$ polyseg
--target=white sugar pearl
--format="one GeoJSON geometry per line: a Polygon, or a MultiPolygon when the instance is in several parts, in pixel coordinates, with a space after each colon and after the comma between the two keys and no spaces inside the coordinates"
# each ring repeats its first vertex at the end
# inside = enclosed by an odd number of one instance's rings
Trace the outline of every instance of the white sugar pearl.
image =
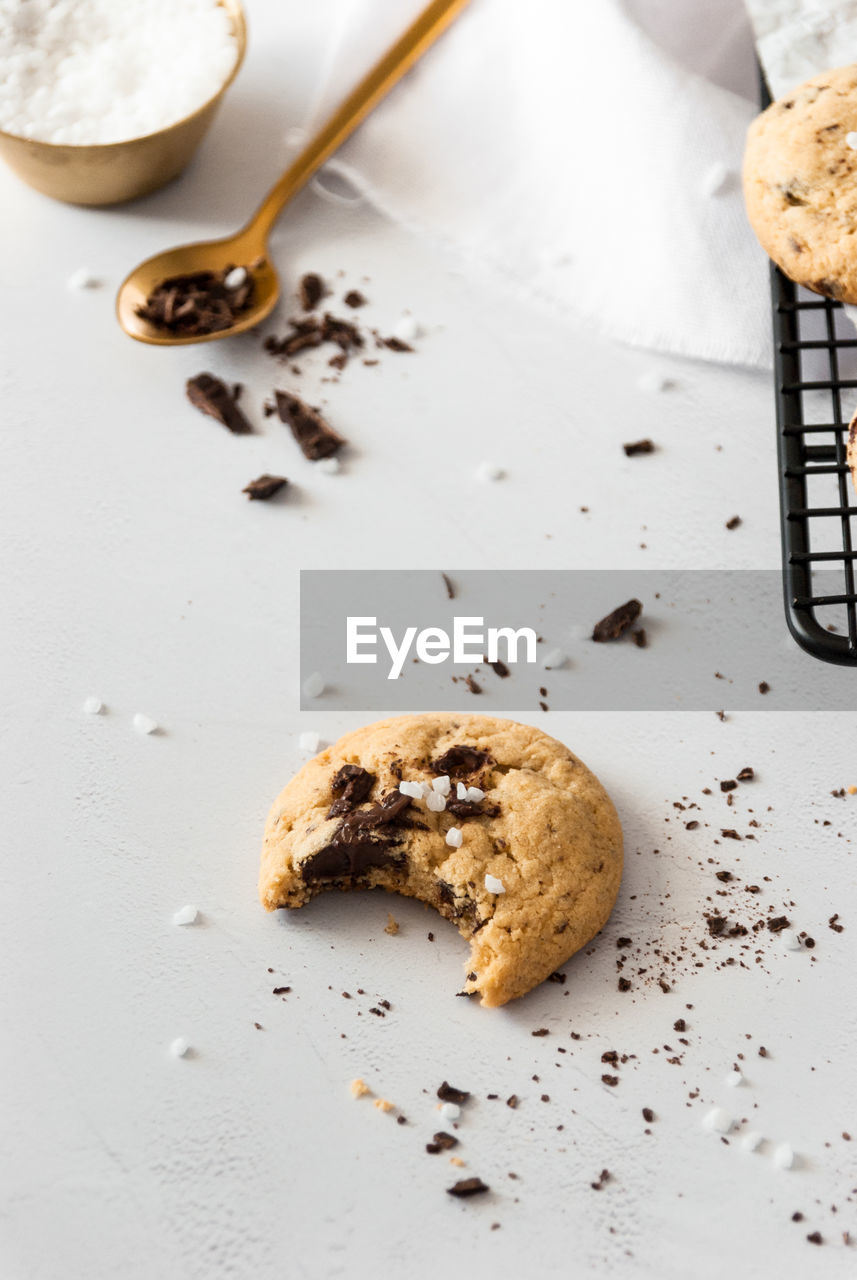
{"type": "Polygon", "coordinates": [[[639,377],[636,384],[638,390],[646,392],[664,392],[674,385],[672,381],[665,375],[656,370],[648,370],[639,377]]]}
{"type": "Polygon", "coordinates": [[[198,909],[192,905],[186,905],[174,913],[173,918],[174,925],[181,926],[191,925],[197,922],[199,914],[198,909]]]}
{"type": "Polygon", "coordinates": [[[466,788],[464,799],[468,802],[478,803],[485,797],[485,793],[481,788],[471,786],[471,787],[466,788]]]}
{"type": "Polygon", "coordinates": [[[479,464],[476,471],[476,475],[479,480],[488,482],[501,480],[505,477],[506,473],[504,469],[497,465],[486,461],[479,464]]]}
{"type": "Polygon", "coordinates": [[[423,799],[422,785],[418,782],[405,780],[399,783],[398,789],[400,793],[413,799],[423,799]]]}
{"type": "Polygon", "coordinates": [[[97,277],[86,267],[80,267],[69,276],[66,282],[66,285],[69,291],[78,292],[97,289],[101,286],[102,281],[97,277]]]}
{"type": "Polygon", "coordinates": [[[451,782],[449,775],[444,775],[439,777],[434,778],[432,782],[432,787],[434,791],[443,796],[448,796],[450,792],[451,782]]]}
{"type": "Polygon", "coordinates": [[[333,456],[322,459],[315,463],[315,467],[320,473],[331,475],[338,473],[341,469],[341,463],[338,457],[333,456]]]}
{"type": "Polygon", "coordinates": [[[505,887],[503,881],[487,873],[484,878],[484,885],[487,892],[494,894],[501,894],[505,893],[505,887]]]}
{"type": "Polygon", "coordinates": [[[542,666],[546,669],[558,669],[562,667],[566,661],[566,656],[561,649],[555,648],[549,651],[544,657],[542,661],[542,666]]]}
{"type": "Polygon", "coordinates": [[[461,1113],[461,1109],[459,1105],[451,1102],[444,1102],[439,1109],[440,1113],[445,1120],[451,1121],[455,1121],[459,1119],[461,1113]]]}
{"type": "Polygon", "coordinates": [[[706,1113],[702,1121],[703,1127],[709,1131],[724,1134],[728,1133],[732,1127],[733,1123],[733,1119],[731,1115],[722,1108],[715,1107],[706,1113]]]}
{"type": "Polygon", "coordinates": [[[743,1082],[743,1076],[741,1072],[737,1070],[734,1070],[725,1077],[724,1083],[730,1087],[737,1087],[743,1082]]]}
{"type": "Polygon", "coordinates": [[[182,1058],[187,1056],[191,1047],[188,1041],[183,1037],[179,1037],[171,1042],[169,1049],[171,1055],[177,1058],[182,1058]]]}
{"type": "Polygon", "coordinates": [[[223,283],[226,289],[231,290],[236,290],[246,282],[248,275],[246,268],[242,266],[236,266],[229,271],[224,278],[223,283]]]}
{"type": "Polygon", "coordinates": [[[157,722],[147,715],[142,713],[136,713],[133,718],[132,722],[134,730],[141,735],[151,735],[157,732],[158,728],[157,722]]]}
{"type": "Polygon", "coordinates": [[[307,731],[300,734],[298,742],[299,748],[302,752],[313,755],[318,752],[320,744],[320,736],[317,732],[311,731],[307,731]]]}
{"type": "Polygon", "coordinates": [[[853,150],[857,150],[857,132],[847,132],[845,140],[847,146],[853,150]]]}
{"type": "Polygon", "coordinates": [[[763,1135],[758,1131],[749,1131],[741,1138],[741,1144],[744,1149],[750,1152],[754,1152],[758,1150],[764,1140],[763,1135]]]}
{"type": "Polygon", "coordinates": [[[426,805],[428,809],[433,812],[443,812],[446,808],[446,797],[437,791],[432,790],[426,798],[426,805]]]}
{"type": "Polygon", "coordinates": [[[104,709],[104,703],[98,698],[93,696],[86,699],[83,704],[82,709],[87,715],[100,715],[104,709]]]}
{"type": "Polygon", "coordinates": [[[461,830],[462,829],[452,826],[446,834],[445,839],[446,844],[451,847],[457,848],[461,847],[463,840],[463,834],[461,830]]]}
{"type": "Polygon", "coordinates": [[[702,195],[710,197],[722,194],[729,184],[732,176],[731,171],[721,162],[717,161],[711,164],[703,175],[699,185],[699,190],[702,195]]]}
{"type": "Polygon", "coordinates": [[[798,934],[792,929],[783,929],[779,935],[779,940],[781,945],[785,950],[796,951],[801,949],[801,943],[798,934]]]}
{"type": "Polygon", "coordinates": [[[417,339],[420,333],[419,326],[413,317],[405,314],[399,320],[393,330],[393,336],[403,342],[410,343],[417,339]]]}
{"type": "Polygon", "coordinates": [[[789,1143],[785,1142],[778,1145],[774,1150],[772,1157],[773,1162],[776,1167],[785,1170],[789,1170],[794,1167],[796,1159],[795,1152],[789,1143]]]}
{"type": "Polygon", "coordinates": [[[320,673],[314,672],[307,677],[303,683],[302,689],[305,696],[313,699],[321,696],[325,689],[325,682],[320,673]]]}

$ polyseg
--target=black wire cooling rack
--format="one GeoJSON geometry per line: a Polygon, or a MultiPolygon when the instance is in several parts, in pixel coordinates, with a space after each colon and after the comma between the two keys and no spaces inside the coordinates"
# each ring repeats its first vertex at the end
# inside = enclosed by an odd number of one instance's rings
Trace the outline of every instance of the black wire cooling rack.
{"type": "MultiPolygon", "coordinates": [[[[789,630],[799,645],[813,656],[831,663],[857,666],[857,590],[855,586],[857,500],[846,461],[846,444],[849,421],[857,408],[857,331],[839,303],[797,286],[771,263],[775,383],[785,606],[789,630]]],[[[761,107],[767,107],[771,100],[764,77],[760,72],[761,107]]]]}
{"type": "Polygon", "coordinates": [[[791,634],[804,649],[822,661],[857,665],[857,582],[855,578],[857,501],[846,460],[847,425],[857,406],[857,331],[839,304],[795,285],[772,265],[771,271],[784,584],[787,619],[791,634]]]}

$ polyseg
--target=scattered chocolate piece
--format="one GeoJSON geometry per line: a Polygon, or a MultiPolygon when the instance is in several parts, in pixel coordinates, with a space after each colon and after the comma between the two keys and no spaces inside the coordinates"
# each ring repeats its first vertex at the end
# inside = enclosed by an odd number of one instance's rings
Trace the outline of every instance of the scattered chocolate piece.
{"type": "Polygon", "coordinates": [[[489,1191],[490,1189],[479,1177],[472,1177],[467,1179],[461,1180],[448,1189],[447,1187],[447,1193],[459,1198],[466,1198],[489,1191]]]}
{"type": "Polygon", "coordinates": [[[737,781],[733,779],[721,780],[719,785],[721,792],[728,792],[737,788],[737,781]]]}
{"type": "Polygon", "coordinates": [[[304,350],[316,348],[327,342],[337,345],[346,356],[364,347],[364,338],[355,325],[344,319],[325,313],[321,319],[315,316],[290,321],[290,331],[280,339],[270,334],[265,340],[264,347],[270,354],[288,359],[304,350]]]}
{"type": "Polygon", "coordinates": [[[648,647],[648,639],[646,630],[643,628],[636,628],[631,633],[632,639],[635,645],[640,648],[644,648],[648,647]]]}
{"type": "Polygon", "coordinates": [[[722,870],[716,873],[716,878],[723,883],[728,883],[734,878],[731,872],[724,870],[722,870]]]}
{"type": "Polygon", "coordinates": [[[640,601],[632,599],[614,610],[595,625],[592,635],[593,641],[601,643],[621,638],[634,624],[642,612],[642,605],[640,601]]]}
{"type": "Polygon", "coordinates": [[[186,384],[186,394],[192,405],[205,414],[214,418],[234,434],[247,434],[253,432],[250,423],[237,405],[233,394],[222,380],[208,373],[203,373],[188,380],[186,384]]]}
{"type": "Polygon", "coordinates": [[[839,914],[837,913],[829,918],[828,925],[831,930],[838,933],[842,933],[844,930],[844,926],[839,923],[839,914]]]}
{"type": "Polygon", "coordinates": [[[503,661],[499,659],[489,664],[497,676],[504,679],[510,675],[510,671],[507,665],[503,661]]]}
{"type": "Polygon", "coordinates": [[[748,766],[741,769],[736,775],[738,781],[749,781],[754,780],[755,776],[753,768],[748,766]]]}
{"type": "Polygon", "coordinates": [[[532,1031],[531,1034],[534,1037],[543,1037],[549,1035],[549,1029],[545,1028],[539,1028],[539,1029],[532,1031]]]}
{"type": "Polygon", "coordinates": [[[768,920],[766,925],[771,932],[779,932],[789,927],[790,923],[787,917],[783,916],[779,916],[768,920]]]}
{"type": "Polygon", "coordinates": [[[730,531],[734,530],[740,526],[742,522],[741,516],[735,515],[726,522],[725,527],[730,531]]]}
{"type": "Polygon", "coordinates": [[[812,949],[816,946],[815,941],[812,937],[807,936],[804,940],[804,946],[808,949],[812,949]]]}
{"type": "Polygon", "coordinates": [[[272,994],[279,995],[288,993],[292,990],[290,986],[279,986],[272,989],[272,994]]]}
{"type": "Polygon", "coordinates": [[[567,975],[559,971],[555,971],[549,975],[548,980],[549,981],[560,984],[565,984],[567,975]]]}
{"type": "Polygon", "coordinates": [[[643,454],[652,454],[655,450],[655,446],[652,440],[648,439],[643,439],[636,442],[622,444],[623,449],[626,456],[631,457],[643,454]]]}
{"type": "Polygon", "coordinates": [[[619,1077],[606,1073],[601,1075],[601,1081],[606,1085],[613,1087],[617,1086],[619,1082],[619,1077]]]}
{"type": "Polygon", "coordinates": [[[680,1018],[675,1021],[673,1028],[676,1032],[682,1033],[686,1031],[687,1027],[686,1021],[684,1018],[680,1018]]]}
{"type": "Polygon", "coordinates": [[[375,775],[366,770],[361,766],[352,764],[342,766],[331,781],[331,791],[335,798],[328,811],[327,817],[331,818],[350,812],[366,800],[376,780],[375,775]]]}
{"type": "Polygon", "coordinates": [[[611,1174],[605,1167],[598,1176],[598,1179],[590,1184],[593,1190],[600,1191],[611,1179],[611,1174]]]}
{"type": "Polygon", "coordinates": [[[759,1046],[758,1052],[758,1056],[764,1058],[768,1057],[768,1052],[765,1046],[759,1046]]]}
{"type": "Polygon", "coordinates": [[[343,298],[344,303],[351,308],[355,309],[366,305],[367,300],[363,294],[357,290],[350,290],[343,298]]]}
{"type": "Polygon", "coordinates": [[[816,1231],[807,1235],[807,1241],[816,1245],[823,1245],[823,1238],[820,1232],[816,1231]]]}
{"type": "Polygon", "coordinates": [[[513,1094],[506,1101],[506,1106],[512,1109],[517,1109],[519,1104],[519,1100],[517,1095],[513,1094]]]}
{"type": "Polygon", "coordinates": [[[456,598],[456,593],[454,585],[449,577],[445,572],[441,574],[446,590],[448,599],[452,600],[456,598]]]}
{"type": "Polygon", "coordinates": [[[380,344],[389,349],[395,352],[406,353],[412,353],[415,349],[412,345],[394,336],[387,338],[379,338],[380,344]]]}
{"type": "Polygon", "coordinates": [[[311,272],[304,275],[299,283],[298,292],[300,304],[303,310],[308,311],[314,310],[326,291],[322,278],[316,273],[311,272]]]}
{"type": "Polygon", "coordinates": [[[803,1213],[797,1210],[792,1216],[792,1222],[798,1222],[803,1221],[804,1217],[803,1213]]]}
{"type": "Polygon", "coordinates": [[[648,1107],[642,1108],[642,1114],[644,1119],[647,1123],[651,1123],[655,1120],[655,1115],[652,1109],[648,1107]]]}
{"type": "Polygon", "coordinates": [[[723,916],[717,915],[708,916],[707,924],[709,933],[714,937],[722,935],[725,929],[727,922],[723,916]]]}
{"type": "Polygon", "coordinates": [[[734,840],[742,840],[740,834],[734,829],[721,829],[721,837],[734,840]]]}
{"type": "Polygon", "coordinates": [[[245,268],[242,276],[231,276],[235,268],[231,265],[219,271],[204,271],[166,278],[155,286],[142,306],[137,307],[136,314],[158,328],[173,333],[189,336],[210,334],[231,328],[237,319],[249,306],[254,294],[254,283],[252,273],[245,268]],[[227,287],[226,281],[230,277],[236,282],[227,287]]]}
{"type": "Polygon", "coordinates": [[[691,820],[685,824],[686,830],[696,830],[700,825],[698,820],[691,820]]]}
{"type": "Polygon", "coordinates": [[[621,976],[618,980],[618,990],[621,992],[626,992],[630,990],[632,985],[629,979],[621,976]]]}
{"type": "Polygon", "coordinates": [[[458,1089],[443,1081],[441,1085],[437,1090],[437,1097],[444,1102],[449,1102],[457,1104],[463,1104],[471,1097],[469,1092],[458,1089]]]}
{"type": "Polygon", "coordinates": [[[313,461],[332,456],[346,443],[345,439],[332,429],[317,410],[307,405],[296,396],[287,392],[275,391],[277,411],[282,422],[289,426],[295,439],[306,457],[313,461]]]}
{"type": "Polygon", "coordinates": [[[764,695],[768,693],[770,688],[769,684],[765,681],[761,681],[758,686],[758,690],[760,694],[764,695]]]}
{"type": "Polygon", "coordinates": [[[426,1151],[431,1154],[435,1154],[441,1151],[451,1149],[459,1144],[459,1140],[455,1137],[443,1131],[440,1131],[434,1134],[432,1142],[426,1145],[426,1151]]]}
{"type": "Polygon", "coordinates": [[[481,687],[471,674],[468,674],[465,679],[466,688],[473,694],[482,694],[482,689],[481,687]]]}
{"type": "Polygon", "coordinates": [[[268,500],[288,484],[287,477],[275,476],[265,473],[250,483],[242,489],[242,493],[247,494],[250,500],[268,500]]]}
{"type": "Polygon", "coordinates": [[[617,949],[623,949],[632,945],[632,938],[623,936],[616,940],[616,945],[617,949]]]}

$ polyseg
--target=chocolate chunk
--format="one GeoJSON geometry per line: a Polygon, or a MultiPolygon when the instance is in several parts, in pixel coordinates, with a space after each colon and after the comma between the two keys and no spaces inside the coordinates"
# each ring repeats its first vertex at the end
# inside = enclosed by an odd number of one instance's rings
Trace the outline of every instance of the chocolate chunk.
{"type": "Polygon", "coordinates": [[[727,883],[733,879],[732,873],[726,870],[722,870],[716,873],[716,879],[724,883],[727,883]]]}
{"type": "Polygon", "coordinates": [[[472,1177],[459,1181],[451,1187],[446,1189],[449,1194],[459,1198],[466,1198],[489,1191],[490,1189],[479,1177],[472,1177]]]}
{"type": "Polygon", "coordinates": [[[719,915],[712,915],[707,919],[708,931],[713,936],[718,936],[723,933],[727,923],[726,919],[719,915]]]}
{"type": "Polygon", "coordinates": [[[239,283],[232,287],[227,287],[225,281],[233,269],[231,265],[219,271],[204,271],[167,278],[157,284],[148,296],[145,303],[136,309],[136,314],[158,328],[173,333],[188,336],[211,334],[229,329],[249,306],[253,298],[254,284],[252,273],[246,269],[239,283]]]}
{"type": "Polygon", "coordinates": [[[335,798],[329,809],[326,817],[331,818],[348,813],[366,800],[376,780],[375,775],[356,764],[348,764],[341,767],[331,782],[331,790],[335,798]]]}
{"type": "Polygon", "coordinates": [[[252,500],[268,500],[288,484],[287,477],[275,476],[265,473],[247,485],[241,490],[252,500]]]}
{"type": "Polygon", "coordinates": [[[402,820],[400,816],[410,803],[410,798],[398,792],[392,792],[366,809],[349,811],[343,818],[328,844],[305,861],[301,867],[301,874],[307,884],[323,879],[354,878],[373,868],[390,867],[400,868],[404,865],[405,855],[396,848],[400,840],[400,835],[376,830],[402,820]]]}
{"type": "Polygon", "coordinates": [[[630,990],[632,985],[629,979],[621,976],[618,980],[618,990],[621,992],[626,992],[630,990]]]}
{"type": "Polygon", "coordinates": [[[361,292],[357,290],[350,290],[343,298],[344,303],[348,306],[355,309],[365,305],[367,300],[361,292]]]}
{"type": "Polygon", "coordinates": [[[687,1030],[687,1026],[685,1018],[678,1018],[674,1023],[674,1030],[679,1033],[683,1033],[687,1030]]]}
{"type": "Polygon", "coordinates": [[[205,414],[214,418],[234,434],[247,434],[253,432],[250,423],[237,405],[233,394],[222,380],[208,373],[203,373],[188,380],[186,384],[186,394],[192,405],[205,414]]]}
{"type": "Polygon", "coordinates": [[[455,1137],[443,1131],[440,1131],[434,1134],[432,1142],[426,1145],[426,1151],[433,1154],[444,1150],[448,1150],[453,1148],[459,1144],[459,1140],[455,1137]]]}
{"type": "Polygon", "coordinates": [[[632,599],[614,610],[595,625],[592,635],[592,639],[597,642],[606,642],[621,638],[631,627],[635,623],[642,611],[642,605],[640,601],[632,599]]]}
{"type": "Polygon", "coordinates": [[[733,779],[729,779],[727,780],[721,780],[719,785],[721,792],[728,792],[737,788],[737,781],[733,779]]]}
{"type": "Polygon", "coordinates": [[[449,1102],[457,1104],[464,1104],[469,1098],[471,1093],[456,1088],[450,1085],[447,1081],[443,1081],[437,1090],[437,1097],[444,1102],[449,1102]]]}
{"type": "Polygon", "coordinates": [[[789,927],[790,923],[787,917],[783,916],[768,919],[767,924],[768,929],[772,932],[779,932],[789,927]]]}
{"type": "Polygon", "coordinates": [[[494,762],[490,754],[482,750],[466,745],[452,746],[440,757],[430,763],[429,768],[437,775],[461,776],[475,773],[494,762]]]}
{"type": "Polygon", "coordinates": [[[313,310],[324,295],[326,290],[322,278],[316,273],[307,273],[300,279],[298,290],[301,307],[306,311],[313,310]]]}
{"type": "Polygon", "coordinates": [[[651,1123],[654,1121],[655,1117],[654,1113],[652,1109],[648,1107],[644,1107],[642,1110],[642,1114],[644,1119],[647,1123],[651,1123]]]}
{"type": "Polygon", "coordinates": [[[655,450],[655,446],[652,440],[647,438],[636,442],[623,444],[623,449],[626,456],[631,457],[643,454],[652,454],[655,450]]]}
{"type": "Polygon", "coordinates": [[[306,457],[312,461],[333,456],[346,443],[345,439],[332,429],[317,410],[307,405],[296,396],[287,392],[275,391],[275,397],[278,413],[282,422],[289,426],[295,439],[306,457]]]}

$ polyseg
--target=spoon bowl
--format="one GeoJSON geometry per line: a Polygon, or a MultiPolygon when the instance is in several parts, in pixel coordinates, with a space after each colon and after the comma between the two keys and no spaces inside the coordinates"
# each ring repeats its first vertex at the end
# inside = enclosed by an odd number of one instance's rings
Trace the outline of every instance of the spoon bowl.
{"type": "Polygon", "coordinates": [[[278,277],[266,253],[266,243],[257,236],[250,237],[245,231],[223,239],[191,243],[159,253],[139,264],[126,278],[119,289],[116,302],[117,317],[122,328],[132,337],[142,342],[164,346],[186,345],[231,336],[255,327],[272,312],[278,300],[280,289],[278,277]],[[244,266],[252,276],[254,288],[250,304],[228,328],[205,334],[177,334],[156,325],[137,313],[154,289],[166,279],[203,271],[218,271],[237,266],[244,266]]]}

